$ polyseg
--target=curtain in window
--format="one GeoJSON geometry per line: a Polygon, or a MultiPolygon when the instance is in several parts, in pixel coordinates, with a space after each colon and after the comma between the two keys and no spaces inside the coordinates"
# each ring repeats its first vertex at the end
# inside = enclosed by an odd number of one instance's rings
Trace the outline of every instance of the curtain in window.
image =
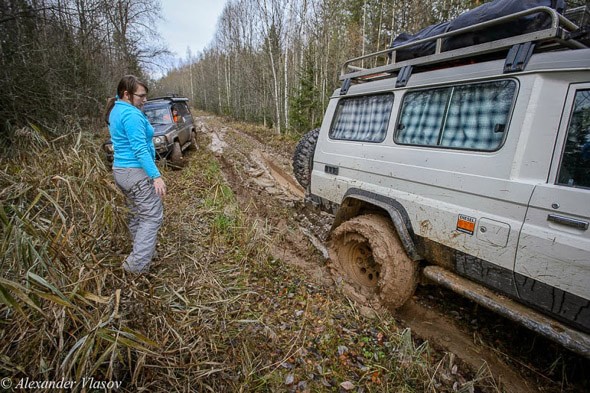
{"type": "Polygon", "coordinates": [[[502,142],[513,100],[516,85],[514,81],[502,81],[490,83],[454,87],[440,143],[443,146],[482,150],[495,150],[502,142]]]}
{"type": "Polygon", "coordinates": [[[406,93],[403,103],[395,141],[402,144],[451,147],[455,148],[481,150],[494,150],[499,147],[503,140],[516,89],[516,82],[509,80],[502,81],[441,88],[432,90],[423,90],[406,93]]]}
{"type": "Polygon", "coordinates": [[[430,145],[437,145],[451,89],[452,88],[443,88],[445,89],[427,90],[412,92],[408,93],[405,97],[400,121],[398,125],[398,133],[396,141],[403,144],[430,145]]]}
{"type": "Polygon", "coordinates": [[[340,101],[337,108],[336,115],[329,134],[330,138],[334,139],[371,142],[382,142],[386,135],[392,108],[394,98],[393,94],[382,94],[378,95],[359,97],[345,98],[340,101]]]}

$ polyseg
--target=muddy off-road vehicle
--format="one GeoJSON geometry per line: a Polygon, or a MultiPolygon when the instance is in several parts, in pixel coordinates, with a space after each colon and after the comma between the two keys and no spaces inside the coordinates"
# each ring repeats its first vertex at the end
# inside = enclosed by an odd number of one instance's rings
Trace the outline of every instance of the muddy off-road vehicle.
{"type": "Polygon", "coordinates": [[[480,22],[470,25],[459,18],[431,34],[426,30],[413,37],[407,36],[390,48],[345,62],[341,75],[342,86],[331,97],[321,127],[306,134],[297,146],[293,161],[295,177],[307,191],[305,200],[336,215],[328,243],[332,269],[348,294],[362,301],[394,309],[403,305],[413,294],[418,282],[438,283],[541,334],[586,357],[590,357],[590,69],[589,11],[585,6],[559,13],[552,1],[494,1],[469,12],[480,22]],[[548,6],[488,14],[491,8],[508,4],[519,7],[535,3],[548,6]]]}
{"type": "MultiPolygon", "coordinates": [[[[182,167],[184,163],[184,156],[183,152],[187,149],[196,150],[197,146],[195,125],[188,104],[188,98],[173,96],[167,96],[150,99],[144,105],[143,110],[154,130],[153,142],[156,150],[156,159],[167,159],[172,167],[182,167]],[[176,115],[173,113],[176,108],[176,115]]],[[[105,152],[107,160],[112,162],[114,153],[111,141],[109,140],[102,145],[105,152]]]]}

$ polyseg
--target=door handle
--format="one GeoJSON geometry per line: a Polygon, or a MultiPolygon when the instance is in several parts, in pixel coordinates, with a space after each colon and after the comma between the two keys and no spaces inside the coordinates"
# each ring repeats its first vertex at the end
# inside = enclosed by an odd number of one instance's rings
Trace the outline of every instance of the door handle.
{"type": "Polygon", "coordinates": [[[547,220],[563,225],[572,227],[578,229],[583,230],[587,230],[589,227],[589,222],[558,215],[552,214],[548,214],[547,220]]]}

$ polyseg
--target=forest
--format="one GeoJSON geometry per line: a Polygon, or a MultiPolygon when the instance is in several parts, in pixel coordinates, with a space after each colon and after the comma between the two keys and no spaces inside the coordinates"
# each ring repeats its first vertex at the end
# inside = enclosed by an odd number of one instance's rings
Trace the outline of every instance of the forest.
{"type": "Polygon", "coordinates": [[[218,22],[215,38],[208,48],[194,58],[187,56],[184,65],[170,72],[160,82],[160,88],[192,96],[195,105],[209,111],[243,120],[261,123],[273,128],[278,133],[294,131],[302,132],[319,125],[330,94],[339,84],[338,77],[341,65],[347,59],[388,48],[394,36],[402,32],[415,32],[428,25],[449,19],[468,9],[483,3],[477,0],[408,0],[398,1],[352,0],[339,1],[333,0],[233,0],[228,2],[218,22]]]}
{"type": "MultiPolygon", "coordinates": [[[[155,27],[162,16],[162,0],[0,0],[0,389],[48,392],[59,383],[73,387],[71,391],[102,391],[117,385],[120,392],[283,392],[478,392],[489,393],[543,391],[547,393],[589,391],[588,360],[565,353],[523,328],[518,329],[479,307],[446,295],[442,297],[423,292],[404,318],[383,312],[378,313],[349,299],[330,275],[330,266],[320,246],[334,219],[305,205],[301,197],[286,191],[272,173],[284,173],[283,180],[290,178],[291,159],[298,136],[319,124],[345,60],[388,47],[400,32],[412,33],[485,2],[474,0],[228,0],[218,21],[215,37],[204,50],[175,60],[155,27]],[[130,248],[125,198],[113,180],[112,170],[100,146],[109,137],[103,114],[121,76],[131,72],[149,83],[151,97],[172,93],[189,97],[199,138],[197,150],[189,153],[183,170],[170,169],[162,159],[157,164],[168,187],[164,219],[151,272],[141,277],[129,275],[120,267],[130,248]],[[436,331],[437,337],[429,338],[423,330],[436,331]],[[215,139],[223,152],[213,149],[215,139]]],[[[574,0],[568,6],[584,5],[588,0],[574,0]]]]}
{"type": "MultiPolygon", "coordinates": [[[[301,133],[320,124],[330,94],[339,85],[338,76],[341,65],[346,59],[387,48],[395,36],[402,32],[413,33],[428,25],[450,19],[464,11],[482,4],[481,0],[228,0],[218,21],[215,37],[203,51],[193,54],[188,49],[185,58],[158,78],[171,54],[153,26],[161,16],[160,1],[153,0],[0,0],[0,7],[0,120],[0,132],[5,135],[24,125],[38,127],[46,132],[59,134],[70,125],[85,127],[100,118],[106,101],[121,75],[131,72],[149,81],[154,94],[174,93],[188,96],[195,107],[236,119],[263,124],[279,133],[301,133]]],[[[569,7],[585,4],[584,0],[567,1],[569,7]]]]}

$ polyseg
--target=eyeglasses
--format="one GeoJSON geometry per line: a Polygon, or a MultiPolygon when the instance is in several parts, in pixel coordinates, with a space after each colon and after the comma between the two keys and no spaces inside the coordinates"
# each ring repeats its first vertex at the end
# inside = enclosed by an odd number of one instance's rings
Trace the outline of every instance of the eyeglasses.
{"type": "Polygon", "coordinates": [[[133,93],[133,95],[138,97],[142,99],[147,97],[147,93],[143,94],[137,94],[133,93]]]}

